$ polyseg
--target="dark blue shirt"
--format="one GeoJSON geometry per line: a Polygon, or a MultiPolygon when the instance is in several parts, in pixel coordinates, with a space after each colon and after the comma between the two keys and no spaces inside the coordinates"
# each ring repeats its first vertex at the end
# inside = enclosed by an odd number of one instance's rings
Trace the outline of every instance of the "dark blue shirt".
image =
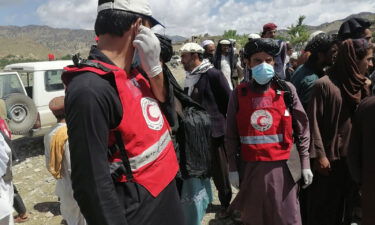
{"type": "Polygon", "coordinates": [[[317,80],[322,76],[317,74],[322,74],[322,71],[321,73],[314,71],[311,66],[307,63],[306,63],[297,68],[297,69],[293,74],[291,78],[291,81],[296,88],[297,89],[297,93],[301,102],[305,109],[310,100],[312,92],[312,89],[316,80],[317,80]]]}

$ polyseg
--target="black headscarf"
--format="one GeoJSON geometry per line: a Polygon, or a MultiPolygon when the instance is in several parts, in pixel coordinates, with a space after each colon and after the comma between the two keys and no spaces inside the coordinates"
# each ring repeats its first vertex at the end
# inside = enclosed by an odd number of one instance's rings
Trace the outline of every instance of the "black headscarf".
{"type": "Polygon", "coordinates": [[[338,34],[339,39],[342,41],[343,41],[350,38],[353,39],[361,38],[364,30],[370,28],[371,24],[371,22],[369,20],[361,18],[351,18],[343,23],[340,27],[338,34]]]}

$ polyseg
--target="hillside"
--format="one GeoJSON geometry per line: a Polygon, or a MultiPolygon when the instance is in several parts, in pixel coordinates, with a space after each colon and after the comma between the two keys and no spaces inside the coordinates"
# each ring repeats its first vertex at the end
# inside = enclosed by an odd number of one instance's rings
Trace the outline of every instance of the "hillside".
{"type": "MultiPolygon", "coordinates": [[[[79,52],[84,56],[87,55],[91,45],[95,43],[94,40],[95,35],[94,31],[86,30],[58,29],[44,26],[29,25],[31,26],[18,27],[16,26],[0,26],[0,54],[0,60],[5,58],[38,60],[42,59],[46,59],[48,54],[53,53],[58,58],[79,52]]],[[[368,19],[375,22],[375,13],[364,12],[358,14],[352,15],[346,18],[317,26],[308,26],[311,31],[320,30],[331,33],[337,32],[342,22],[352,17],[360,17],[368,19]]],[[[187,38],[175,35],[176,36],[169,36],[172,40],[174,44],[178,44],[187,40],[187,38]]],[[[215,40],[221,38],[217,36],[215,40]]],[[[280,34],[284,31],[280,30],[280,34]]]]}
{"type": "Polygon", "coordinates": [[[308,26],[311,31],[315,31],[320,30],[329,33],[337,33],[342,23],[347,20],[351,18],[356,17],[365,18],[373,22],[373,24],[372,28],[375,29],[375,13],[366,12],[362,12],[362,13],[351,15],[343,19],[334,21],[329,23],[325,23],[318,26],[308,26]]]}
{"type": "Polygon", "coordinates": [[[84,55],[87,54],[90,47],[94,42],[94,38],[95,36],[93,31],[83,30],[57,29],[46,26],[36,26],[33,25],[22,27],[12,26],[0,26],[0,39],[5,45],[0,46],[0,58],[10,54],[39,59],[45,59],[48,53],[52,53],[56,55],[56,57],[60,57],[78,52],[80,52],[84,55]]]}

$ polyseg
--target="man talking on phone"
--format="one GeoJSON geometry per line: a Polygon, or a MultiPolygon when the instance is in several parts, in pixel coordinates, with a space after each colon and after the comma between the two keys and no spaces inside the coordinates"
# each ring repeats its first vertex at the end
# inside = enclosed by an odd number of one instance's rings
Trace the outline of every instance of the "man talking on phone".
{"type": "Polygon", "coordinates": [[[67,88],[65,102],[72,169],[71,177],[75,197],[88,225],[168,225],[185,224],[174,179],[178,169],[178,164],[169,132],[170,128],[159,107],[159,102],[165,101],[165,92],[162,69],[159,59],[160,51],[160,43],[150,27],[160,23],[152,17],[148,0],[99,0],[98,13],[95,24],[95,31],[99,40],[97,46],[93,46],[87,59],[73,57],[74,65],[66,67],[62,79],[67,88]],[[147,78],[131,66],[133,61],[138,61],[147,78]]]}

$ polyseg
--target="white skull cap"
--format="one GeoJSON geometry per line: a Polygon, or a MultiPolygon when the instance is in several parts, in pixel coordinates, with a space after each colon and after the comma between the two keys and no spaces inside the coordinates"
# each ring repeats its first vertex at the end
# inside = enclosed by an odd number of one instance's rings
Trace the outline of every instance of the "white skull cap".
{"type": "Polygon", "coordinates": [[[220,44],[225,45],[229,45],[232,43],[228,40],[222,40],[221,39],[220,44]]]}
{"type": "Polygon", "coordinates": [[[262,37],[258,34],[254,33],[250,34],[249,33],[248,39],[258,39],[262,37]]]}
{"type": "Polygon", "coordinates": [[[199,53],[203,54],[204,52],[204,50],[199,44],[195,43],[187,43],[181,47],[180,52],[181,54],[186,53],[199,53]]]}
{"type": "Polygon", "coordinates": [[[201,45],[203,47],[204,47],[211,44],[216,44],[211,40],[204,40],[201,45]]]}

